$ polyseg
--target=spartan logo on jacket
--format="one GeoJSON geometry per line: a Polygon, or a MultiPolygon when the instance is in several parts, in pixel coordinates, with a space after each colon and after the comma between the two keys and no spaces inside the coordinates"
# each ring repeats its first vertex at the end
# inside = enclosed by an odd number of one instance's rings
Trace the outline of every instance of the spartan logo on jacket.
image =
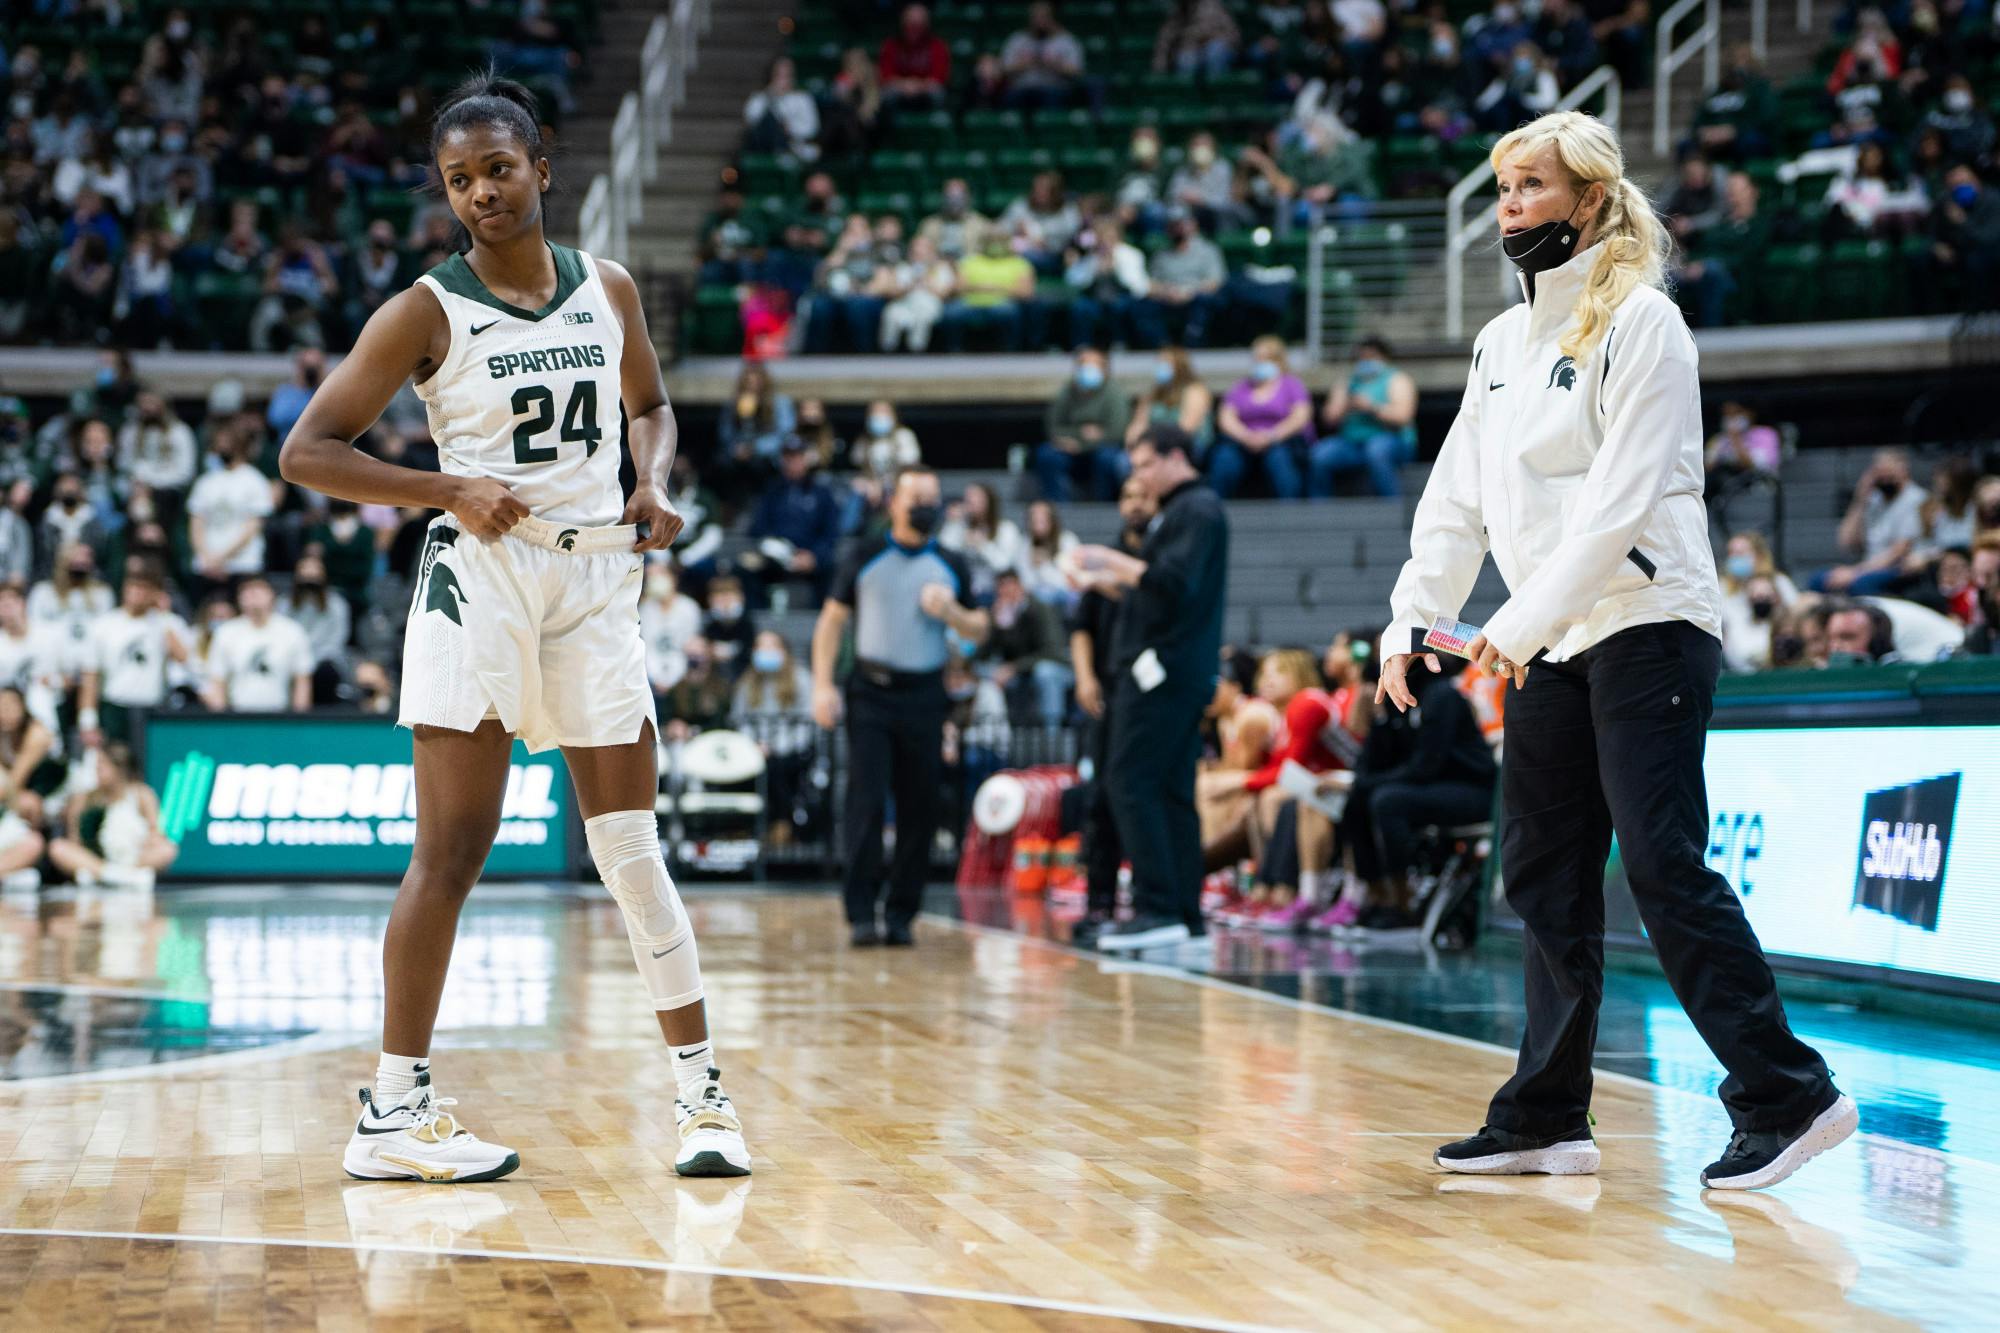
{"type": "Polygon", "coordinates": [[[1572,357],[1565,355],[1559,357],[1552,368],[1548,383],[1545,388],[1559,387],[1565,390],[1573,390],[1576,377],[1575,361],[1572,357]]]}

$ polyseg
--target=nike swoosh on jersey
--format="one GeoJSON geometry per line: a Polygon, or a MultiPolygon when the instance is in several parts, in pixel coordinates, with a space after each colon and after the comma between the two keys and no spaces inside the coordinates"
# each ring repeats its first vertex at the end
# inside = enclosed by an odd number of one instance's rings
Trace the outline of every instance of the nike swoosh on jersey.
{"type": "Polygon", "coordinates": [[[469,332],[471,336],[476,336],[493,327],[500,321],[495,320],[483,325],[470,326],[469,332]]]}

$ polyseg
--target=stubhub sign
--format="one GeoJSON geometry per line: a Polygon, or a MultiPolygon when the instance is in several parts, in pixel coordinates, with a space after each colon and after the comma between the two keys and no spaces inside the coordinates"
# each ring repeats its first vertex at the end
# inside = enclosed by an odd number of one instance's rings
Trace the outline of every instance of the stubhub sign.
{"type": "MultiPolygon", "coordinates": [[[[144,740],[146,778],[160,796],[162,829],[182,847],[171,873],[178,878],[396,876],[405,869],[415,838],[415,791],[409,736],[380,718],[165,715],[149,717],[144,740]]],[[[501,826],[486,870],[489,875],[566,875],[570,872],[568,783],[556,752],[531,756],[517,742],[503,800],[501,826]]]]}

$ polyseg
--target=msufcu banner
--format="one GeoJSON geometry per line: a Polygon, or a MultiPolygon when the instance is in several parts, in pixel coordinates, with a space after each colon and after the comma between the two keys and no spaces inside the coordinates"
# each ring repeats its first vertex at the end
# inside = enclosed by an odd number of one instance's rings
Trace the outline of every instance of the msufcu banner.
{"type": "MultiPolygon", "coordinates": [[[[160,796],[163,830],[182,849],[170,873],[176,878],[397,877],[406,869],[415,837],[415,794],[410,737],[382,717],[152,714],[144,732],[145,778],[160,796]]],[[[487,875],[566,877],[570,872],[570,788],[557,751],[531,756],[517,741],[508,777],[499,834],[487,865],[487,875]]]]}

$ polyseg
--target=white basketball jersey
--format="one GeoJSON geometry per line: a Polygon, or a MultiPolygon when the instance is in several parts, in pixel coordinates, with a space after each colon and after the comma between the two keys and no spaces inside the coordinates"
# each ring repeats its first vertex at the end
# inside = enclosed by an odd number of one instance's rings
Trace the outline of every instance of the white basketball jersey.
{"type": "Polygon", "coordinates": [[[507,303],[491,293],[459,254],[417,279],[437,294],[450,324],[450,350],[438,371],[414,388],[426,406],[442,469],[446,474],[494,478],[508,484],[536,517],[584,526],[613,525],[625,506],[618,476],[624,444],[620,406],[621,325],[594,264],[583,252],[549,243],[559,281],[552,299],[536,312],[507,303]]]}

